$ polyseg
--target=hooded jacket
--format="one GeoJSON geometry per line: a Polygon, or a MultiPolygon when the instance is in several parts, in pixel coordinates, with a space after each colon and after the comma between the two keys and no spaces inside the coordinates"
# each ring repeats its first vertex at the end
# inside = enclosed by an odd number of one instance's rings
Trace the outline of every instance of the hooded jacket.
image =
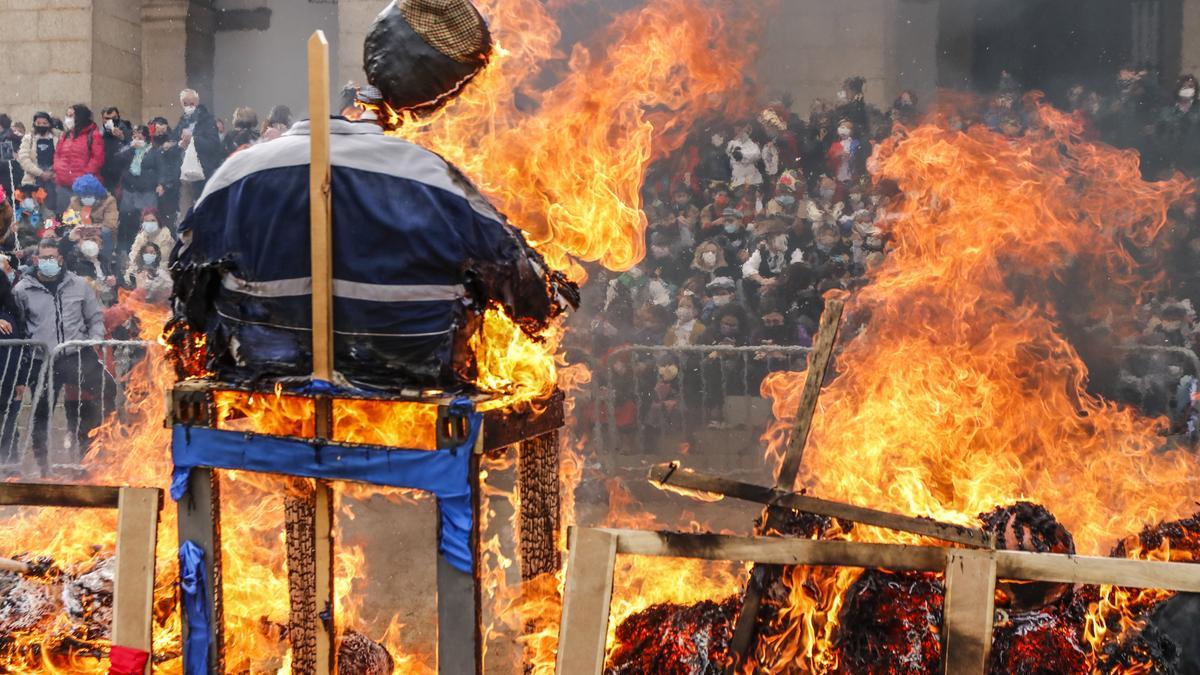
{"type": "Polygon", "coordinates": [[[54,168],[56,184],[65,188],[70,189],[76,179],[86,174],[99,175],[105,160],[105,146],[103,137],[94,123],[91,123],[76,136],[72,133],[64,134],[60,139],[55,151],[54,168]]]}
{"type": "Polygon", "coordinates": [[[49,350],[62,343],[74,340],[103,340],[105,330],[101,305],[93,289],[82,279],[69,271],[64,271],[55,293],[51,292],[40,280],[36,274],[28,274],[17,283],[13,291],[18,304],[25,317],[30,338],[43,342],[49,350]]]}

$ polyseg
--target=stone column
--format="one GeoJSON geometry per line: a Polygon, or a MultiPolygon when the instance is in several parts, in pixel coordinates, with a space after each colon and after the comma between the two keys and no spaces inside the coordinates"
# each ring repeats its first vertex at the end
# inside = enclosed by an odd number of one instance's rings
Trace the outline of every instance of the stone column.
{"type": "Polygon", "coordinates": [[[362,60],[364,39],[370,26],[375,18],[388,4],[388,0],[340,0],[338,4],[338,18],[339,34],[337,60],[338,66],[337,79],[335,83],[339,86],[351,81],[365,85],[365,77],[362,60]]]}
{"type": "Polygon", "coordinates": [[[143,103],[142,116],[146,121],[160,114],[175,123],[181,113],[178,102],[178,93],[187,83],[186,57],[188,48],[187,23],[190,0],[146,0],[141,10],[142,38],[142,97],[143,103]]]}

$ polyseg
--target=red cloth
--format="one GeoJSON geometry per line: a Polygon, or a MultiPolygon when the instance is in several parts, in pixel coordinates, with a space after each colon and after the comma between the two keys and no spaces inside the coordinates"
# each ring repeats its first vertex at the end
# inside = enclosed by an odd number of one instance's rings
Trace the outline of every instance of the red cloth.
{"type": "Polygon", "coordinates": [[[136,649],[113,645],[110,651],[110,666],[109,675],[140,675],[144,672],[149,656],[148,652],[136,649]]]}
{"type": "Polygon", "coordinates": [[[93,122],[76,137],[73,133],[64,133],[56,149],[53,167],[57,185],[70,189],[76,179],[86,174],[92,174],[98,176],[105,160],[105,151],[103,137],[93,122]],[[89,138],[91,138],[91,146],[89,152],[89,138]]]}

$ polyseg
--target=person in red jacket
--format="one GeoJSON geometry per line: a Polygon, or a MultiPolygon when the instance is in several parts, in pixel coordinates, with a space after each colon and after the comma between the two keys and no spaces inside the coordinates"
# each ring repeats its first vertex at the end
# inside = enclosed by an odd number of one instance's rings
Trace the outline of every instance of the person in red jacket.
{"type": "Polygon", "coordinates": [[[105,153],[103,137],[93,120],[91,111],[84,103],[69,106],[63,121],[64,133],[55,152],[54,165],[55,180],[59,188],[56,192],[58,197],[55,210],[60,213],[68,208],[72,193],[71,187],[76,179],[87,174],[98,175],[104,163],[105,153]]]}

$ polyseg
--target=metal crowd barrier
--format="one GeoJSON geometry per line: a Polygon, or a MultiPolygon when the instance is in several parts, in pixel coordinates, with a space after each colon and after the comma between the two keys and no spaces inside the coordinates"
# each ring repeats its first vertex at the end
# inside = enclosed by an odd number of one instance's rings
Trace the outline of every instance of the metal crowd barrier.
{"type": "Polygon", "coordinates": [[[25,393],[16,405],[0,406],[0,465],[9,473],[19,472],[26,461],[36,461],[35,445],[39,442],[38,408],[44,408],[44,443],[47,463],[53,467],[81,469],[80,461],[90,443],[89,434],[113,414],[122,415],[124,411],[124,387],[128,373],[155,343],[135,340],[85,340],[65,342],[48,351],[43,343],[31,340],[0,340],[0,349],[20,365],[10,379],[5,356],[0,359],[0,401],[13,401],[17,386],[24,386],[25,393]],[[15,433],[6,438],[9,418],[15,417],[17,421],[15,433]]]}
{"type": "Polygon", "coordinates": [[[636,345],[618,348],[606,355],[593,371],[589,401],[577,402],[575,415],[590,431],[589,442],[606,455],[676,455],[684,443],[690,453],[728,452],[730,444],[754,445],[771,419],[770,403],[759,396],[761,382],[771,371],[804,371],[810,347],[763,345],[741,347],[698,345],[664,347],[636,345]],[[659,369],[674,365],[678,372],[671,383],[660,377],[659,369]]]}

